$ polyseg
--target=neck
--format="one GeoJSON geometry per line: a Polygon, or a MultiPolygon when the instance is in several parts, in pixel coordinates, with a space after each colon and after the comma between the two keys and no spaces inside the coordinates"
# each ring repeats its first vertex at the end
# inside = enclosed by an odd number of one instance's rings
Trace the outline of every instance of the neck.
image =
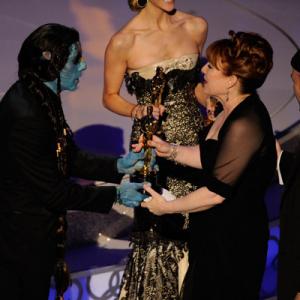
{"type": "Polygon", "coordinates": [[[171,18],[172,16],[167,12],[156,6],[149,1],[147,5],[140,13],[140,14],[142,18],[148,26],[152,28],[156,28],[160,30],[163,30],[168,29],[171,22],[171,18]]]}
{"type": "Polygon", "coordinates": [[[237,106],[247,98],[250,94],[236,94],[230,95],[229,93],[228,98],[229,99],[222,99],[220,100],[223,106],[224,112],[227,115],[237,106]]]}

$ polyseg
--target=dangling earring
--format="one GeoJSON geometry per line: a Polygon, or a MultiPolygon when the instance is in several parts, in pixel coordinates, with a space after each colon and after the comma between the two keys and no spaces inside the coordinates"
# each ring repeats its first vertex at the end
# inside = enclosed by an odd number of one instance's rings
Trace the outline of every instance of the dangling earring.
{"type": "Polygon", "coordinates": [[[206,104],[206,118],[205,122],[207,126],[208,125],[214,121],[215,121],[216,117],[216,116],[215,112],[216,114],[217,99],[213,97],[209,97],[206,104]]]}
{"type": "Polygon", "coordinates": [[[224,102],[228,102],[229,98],[229,90],[227,92],[224,100],[226,101],[224,102]]]}
{"type": "Polygon", "coordinates": [[[137,0],[136,2],[138,10],[139,9],[143,9],[147,4],[148,0],[137,0]]]}

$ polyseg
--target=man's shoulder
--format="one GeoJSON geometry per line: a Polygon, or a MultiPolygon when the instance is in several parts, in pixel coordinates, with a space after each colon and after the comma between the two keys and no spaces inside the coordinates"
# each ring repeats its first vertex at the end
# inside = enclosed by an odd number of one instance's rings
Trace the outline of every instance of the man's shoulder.
{"type": "Polygon", "coordinates": [[[19,80],[11,86],[2,98],[0,104],[0,111],[10,115],[10,117],[15,118],[31,117],[36,114],[36,102],[34,98],[30,93],[19,80]]]}

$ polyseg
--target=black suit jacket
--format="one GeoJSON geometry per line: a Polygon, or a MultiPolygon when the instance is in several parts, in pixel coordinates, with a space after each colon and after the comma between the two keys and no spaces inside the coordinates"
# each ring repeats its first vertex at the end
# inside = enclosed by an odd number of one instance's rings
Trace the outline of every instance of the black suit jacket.
{"type": "Polygon", "coordinates": [[[299,148],[295,155],[287,152],[283,152],[280,162],[280,168],[285,188],[282,198],[280,220],[280,243],[279,254],[278,277],[278,300],[293,300],[298,292],[300,292],[300,150],[299,148]]]}
{"type": "MultiPolygon", "coordinates": [[[[56,140],[52,124],[46,112],[39,102],[19,80],[10,89],[3,98],[0,104],[0,137],[1,141],[0,154],[0,258],[19,258],[21,253],[32,251],[31,256],[40,251],[49,251],[52,246],[48,244],[49,240],[54,241],[58,216],[67,210],[81,210],[105,213],[109,212],[116,198],[116,187],[83,187],[75,183],[69,178],[63,177],[58,170],[56,158],[56,140]],[[45,245],[44,250],[40,245],[45,245]]],[[[117,173],[116,158],[92,155],[78,149],[74,142],[70,140],[70,153],[69,162],[70,176],[99,180],[116,183],[120,181],[121,175],[117,173]]],[[[57,97],[49,89],[49,97],[57,97]]]]}

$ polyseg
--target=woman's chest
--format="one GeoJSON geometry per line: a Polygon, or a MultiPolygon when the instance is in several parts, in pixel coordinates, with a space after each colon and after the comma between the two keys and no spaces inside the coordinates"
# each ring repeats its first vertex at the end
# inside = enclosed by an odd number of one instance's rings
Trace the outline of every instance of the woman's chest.
{"type": "Polygon", "coordinates": [[[225,121],[225,117],[224,117],[223,113],[220,113],[220,114],[214,122],[209,131],[206,137],[206,140],[210,139],[217,140],[218,140],[219,133],[225,121]]]}
{"type": "Polygon", "coordinates": [[[195,40],[191,38],[189,34],[184,30],[179,29],[178,31],[172,31],[165,33],[156,32],[149,34],[145,34],[136,37],[135,42],[133,46],[130,50],[129,58],[128,62],[128,66],[135,69],[144,66],[150,65],[157,62],[162,61],[173,58],[177,58],[187,54],[198,53],[199,51],[198,46],[195,40]]]}

